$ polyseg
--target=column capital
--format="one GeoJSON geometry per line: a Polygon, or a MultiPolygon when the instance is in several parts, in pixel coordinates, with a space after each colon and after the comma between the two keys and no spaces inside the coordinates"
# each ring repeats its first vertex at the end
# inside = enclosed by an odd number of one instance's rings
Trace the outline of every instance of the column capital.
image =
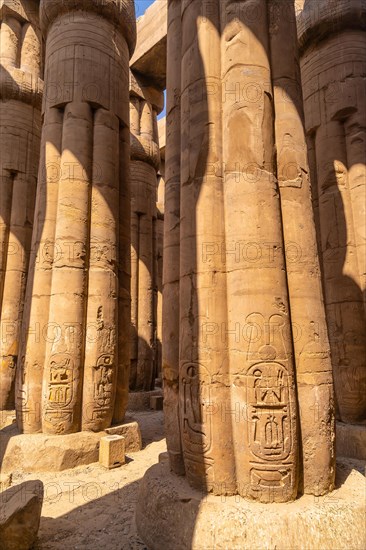
{"type": "Polygon", "coordinates": [[[4,101],[15,100],[32,105],[39,109],[41,108],[43,89],[42,71],[41,34],[39,22],[39,0],[0,0],[0,20],[1,24],[0,41],[2,46],[0,84],[0,99],[4,101]]]}
{"type": "Polygon", "coordinates": [[[297,18],[297,26],[300,51],[306,50],[310,45],[320,41],[330,35],[343,29],[366,29],[366,0],[305,0],[303,8],[297,18]]]}
{"type": "Polygon", "coordinates": [[[31,22],[38,21],[38,17],[39,7],[40,0],[0,0],[0,19],[7,15],[11,16],[23,22],[27,21],[31,22]]]}
{"type": "Polygon", "coordinates": [[[15,100],[30,104],[39,109],[41,108],[44,84],[42,79],[19,68],[8,67],[0,73],[0,99],[4,101],[9,100],[15,100]]]}
{"type": "Polygon", "coordinates": [[[40,0],[40,17],[42,32],[46,37],[50,25],[59,17],[68,13],[79,11],[88,12],[104,18],[110,21],[114,24],[119,27],[127,42],[131,57],[135,48],[136,40],[135,9],[133,0],[40,0]]]}
{"type": "Polygon", "coordinates": [[[148,101],[152,106],[158,115],[163,111],[164,107],[164,95],[163,91],[159,89],[155,86],[150,84],[147,79],[136,73],[130,69],[130,79],[129,83],[130,89],[130,96],[133,97],[134,96],[142,100],[148,101]]]}

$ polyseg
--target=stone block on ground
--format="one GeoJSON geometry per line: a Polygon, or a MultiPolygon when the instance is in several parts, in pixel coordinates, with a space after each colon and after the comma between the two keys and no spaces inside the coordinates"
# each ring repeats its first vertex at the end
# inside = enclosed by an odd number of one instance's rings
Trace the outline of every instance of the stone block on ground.
{"type": "Polygon", "coordinates": [[[159,395],[161,396],[151,396],[150,399],[150,408],[157,411],[159,410],[163,410],[163,396],[159,395]]]}
{"type": "Polygon", "coordinates": [[[168,452],[162,452],[161,454],[160,452],[158,459],[159,459],[159,463],[169,463],[169,456],[168,452]]]}
{"type": "Polygon", "coordinates": [[[2,457],[1,470],[2,475],[11,473],[26,472],[31,473],[53,471],[61,471],[97,462],[99,458],[99,450],[101,438],[107,435],[122,435],[125,439],[125,452],[136,452],[142,449],[142,439],[138,423],[134,421],[118,425],[96,433],[88,431],[65,435],[29,434],[20,434],[15,424],[2,430],[0,434],[1,442],[1,453],[2,457]]]}
{"type": "Polygon", "coordinates": [[[99,463],[107,469],[111,469],[119,467],[125,464],[125,440],[123,436],[117,435],[108,435],[101,438],[100,444],[99,457],[99,463]]]}
{"type": "Polygon", "coordinates": [[[106,429],[106,433],[109,435],[122,435],[125,439],[125,452],[136,452],[142,449],[142,439],[140,429],[138,423],[135,421],[133,421],[128,423],[119,425],[106,429]]]}
{"type": "Polygon", "coordinates": [[[100,438],[106,433],[81,432],[76,434],[60,435],[55,436],[44,434],[20,434],[15,426],[11,426],[1,432],[3,455],[1,469],[3,474],[22,471],[31,473],[35,472],[60,471],[91,463],[98,462],[100,438]]]}
{"type": "Polygon", "coordinates": [[[336,448],[337,456],[350,458],[360,460],[366,460],[366,424],[350,424],[341,422],[337,422],[336,427],[336,448]]]}
{"type": "Polygon", "coordinates": [[[43,498],[43,484],[39,481],[28,481],[10,488],[0,494],[0,546],[1,550],[28,550],[33,546],[36,540],[39,527],[43,498]]]}
{"type": "Polygon", "coordinates": [[[150,401],[151,397],[158,396],[162,396],[162,390],[163,389],[159,388],[151,391],[133,392],[129,392],[128,405],[128,411],[141,411],[150,409],[150,401]]]}

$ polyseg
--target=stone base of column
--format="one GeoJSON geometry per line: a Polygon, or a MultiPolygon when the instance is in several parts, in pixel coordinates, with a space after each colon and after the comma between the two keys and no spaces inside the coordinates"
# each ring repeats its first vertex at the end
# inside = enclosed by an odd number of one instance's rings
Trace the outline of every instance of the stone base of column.
{"type": "Polygon", "coordinates": [[[123,435],[125,439],[125,453],[140,451],[142,447],[142,442],[139,424],[131,418],[126,418],[126,422],[97,433],[87,431],[66,435],[28,434],[20,434],[15,424],[0,430],[0,470],[2,475],[10,473],[15,474],[19,472],[25,472],[30,473],[60,471],[98,462],[99,458],[99,446],[101,437],[108,435],[123,435]]]}
{"type": "Polygon", "coordinates": [[[337,456],[351,458],[366,461],[366,423],[360,424],[348,424],[340,422],[337,422],[336,429],[336,448],[337,456]]]}
{"type": "Polygon", "coordinates": [[[140,485],[136,514],[136,524],[139,535],[150,550],[158,550],[165,547],[171,550],[262,550],[299,550],[305,547],[309,550],[327,550],[338,548],[364,549],[366,545],[366,529],[365,525],[366,503],[366,486],[364,476],[350,465],[346,459],[339,462],[337,469],[337,489],[330,495],[323,497],[303,496],[293,503],[283,504],[261,504],[247,501],[239,497],[224,497],[206,496],[190,488],[185,478],[173,475],[166,460],[150,468],[146,473],[140,485]]]}
{"type": "Polygon", "coordinates": [[[127,409],[130,411],[140,411],[149,410],[153,407],[150,406],[150,397],[163,396],[163,390],[160,388],[149,391],[133,392],[129,392],[128,405],[127,409]]]}

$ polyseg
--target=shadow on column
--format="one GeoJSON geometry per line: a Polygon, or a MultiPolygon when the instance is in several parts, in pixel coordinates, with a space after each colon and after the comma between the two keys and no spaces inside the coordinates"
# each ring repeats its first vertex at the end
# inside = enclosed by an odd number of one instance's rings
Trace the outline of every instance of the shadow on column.
{"type": "MultiPolygon", "coordinates": [[[[182,455],[186,474],[192,485],[202,493],[235,494],[235,490],[221,481],[218,489],[213,472],[215,461],[206,455],[211,451],[212,437],[218,437],[221,443],[219,460],[227,454],[233,437],[229,422],[216,417],[216,426],[211,417],[216,405],[236,423],[235,411],[229,397],[213,398],[213,394],[203,392],[209,384],[218,386],[220,375],[223,379],[230,374],[228,351],[223,344],[220,352],[221,358],[214,367],[214,374],[207,371],[201,361],[199,343],[202,339],[201,328],[206,316],[205,306],[210,301],[210,292],[204,293],[200,300],[196,293],[202,293],[202,284],[198,279],[202,238],[204,223],[203,218],[212,216],[216,224],[211,224],[215,229],[220,226],[219,209],[206,212],[200,205],[203,200],[202,188],[211,175],[218,203],[225,182],[217,183],[224,171],[220,163],[221,145],[217,145],[217,165],[212,165],[213,150],[216,144],[215,127],[221,115],[221,110],[213,111],[212,91],[215,86],[230,100],[230,92],[235,96],[236,90],[221,90],[222,82],[208,78],[206,71],[211,62],[209,51],[205,51],[206,59],[195,55],[196,41],[200,50],[210,27],[214,27],[221,40],[226,25],[233,24],[232,41],[236,39],[241,24],[251,30],[257,41],[256,47],[268,50],[268,44],[255,31],[258,20],[267,16],[266,3],[260,1],[226,2],[228,9],[224,20],[222,7],[220,20],[217,16],[216,2],[204,2],[197,9],[198,16],[195,22],[189,20],[193,12],[192,3],[188,0],[182,6],[183,41],[186,47],[182,54],[182,62],[186,71],[182,73],[181,135],[183,156],[180,163],[181,179],[180,285],[180,317],[179,396],[178,413],[180,420],[182,455]],[[225,421],[225,431],[218,425],[225,421]],[[197,482],[199,478],[203,480],[200,488],[197,482]],[[216,435],[222,430],[222,439],[216,435]],[[189,194],[189,206],[185,202],[189,194]],[[214,171],[218,164],[219,174],[214,171]]],[[[179,514],[169,513],[169,487],[159,502],[159,506],[166,506],[167,517],[160,523],[151,522],[145,530],[143,523],[147,517],[154,518],[154,502],[145,502],[158,482],[151,473],[141,493],[145,506],[138,509],[140,530],[145,540],[154,550],[167,543],[164,526],[169,531],[169,519],[172,523],[179,514]]],[[[185,523],[179,517],[176,521],[179,526],[175,534],[179,538],[179,528],[185,533],[174,548],[192,548],[196,519],[200,505],[194,509],[188,487],[185,501],[187,505],[185,523]]],[[[289,17],[294,25],[293,4],[271,1],[272,16],[269,33],[276,34],[278,21],[289,17]]],[[[299,119],[303,119],[302,93],[300,88],[284,78],[283,93],[290,103],[297,107],[299,119]]],[[[345,217],[341,198],[339,195],[338,222],[342,241],[347,245],[345,217]]],[[[273,92],[268,93],[262,82],[253,81],[253,87],[269,97],[270,110],[275,111],[273,92]]],[[[358,285],[342,274],[343,283],[351,286],[358,302],[362,302],[362,292],[358,285]]],[[[209,244],[221,246],[223,240],[218,240],[216,235],[207,232],[204,236],[209,244]]],[[[298,449],[301,470],[304,459],[299,426],[298,449]]],[[[247,131],[238,118],[236,130],[241,143],[245,142],[239,134],[247,131]]],[[[243,165],[247,166],[251,162],[243,145],[243,165]]],[[[169,123],[173,115],[167,111],[167,136],[169,141],[169,123]]],[[[344,256],[337,264],[337,272],[342,273],[344,256]]],[[[213,265],[211,274],[213,282],[217,276],[218,271],[213,265]]],[[[243,178],[252,176],[250,171],[239,174],[243,178]]],[[[174,422],[167,422],[168,429],[175,429],[174,422]]],[[[215,45],[212,40],[210,46],[213,58],[215,45]]],[[[326,334],[320,334],[324,344],[328,339],[326,334]]],[[[236,237],[245,241],[244,231],[236,237]]],[[[222,128],[222,138],[226,135],[227,128],[222,128]]],[[[168,451],[171,434],[167,432],[168,451]]],[[[302,494],[302,486],[300,481],[298,495],[302,494]]],[[[173,84],[167,93],[173,94],[173,84]]],[[[248,74],[252,69],[248,62],[248,74]]],[[[225,323],[225,313],[221,319],[225,323]]],[[[213,359],[215,350],[211,350],[213,359]]],[[[224,158],[223,162],[231,160],[224,158]]]]}

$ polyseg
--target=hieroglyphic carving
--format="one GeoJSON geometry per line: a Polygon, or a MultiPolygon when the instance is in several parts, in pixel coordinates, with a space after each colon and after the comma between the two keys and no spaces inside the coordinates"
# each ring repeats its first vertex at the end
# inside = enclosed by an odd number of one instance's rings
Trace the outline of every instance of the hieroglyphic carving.
{"type": "Polygon", "coordinates": [[[102,419],[109,413],[113,399],[113,395],[115,370],[114,357],[108,354],[103,354],[98,359],[97,363],[93,369],[94,402],[94,408],[92,414],[92,421],[102,419]]]}
{"type": "Polygon", "coordinates": [[[250,491],[253,497],[263,500],[277,500],[276,492],[282,501],[284,494],[291,494],[291,487],[293,480],[293,466],[290,456],[293,446],[293,441],[290,409],[294,407],[290,397],[290,386],[287,370],[281,363],[273,362],[264,362],[253,365],[248,371],[246,378],[246,402],[248,406],[248,449],[252,456],[250,460],[251,469],[250,480],[250,491]],[[267,491],[271,495],[266,495],[267,491]]]}
{"type": "Polygon", "coordinates": [[[73,380],[74,370],[73,359],[71,355],[67,353],[58,353],[51,356],[50,361],[47,403],[44,410],[45,421],[55,427],[56,433],[63,433],[65,429],[64,422],[72,423],[73,411],[70,405],[73,399],[73,380]]]}
{"type": "Polygon", "coordinates": [[[212,433],[213,428],[212,424],[213,420],[212,409],[213,404],[211,392],[211,376],[205,367],[200,364],[185,363],[181,368],[182,408],[182,437],[184,444],[184,458],[187,470],[187,475],[197,476],[197,472],[204,471],[208,482],[212,481],[212,474],[213,458],[210,456],[213,444],[212,433]]]}
{"type": "Polygon", "coordinates": [[[289,404],[288,378],[286,368],[279,363],[259,363],[250,368],[247,374],[247,402],[250,407],[250,418],[253,423],[249,432],[249,447],[254,456],[261,460],[283,460],[287,458],[291,449],[291,421],[287,414],[287,408],[289,404]]]}
{"type": "Polygon", "coordinates": [[[291,371],[293,363],[289,322],[286,313],[286,308],[281,300],[275,300],[274,306],[282,312],[273,314],[267,317],[259,313],[254,313],[246,317],[248,340],[246,359],[253,364],[240,376],[245,378],[245,399],[246,409],[245,428],[248,456],[247,461],[250,471],[248,482],[243,492],[247,496],[264,502],[285,501],[294,497],[294,484],[296,480],[296,405],[294,389],[294,375],[291,371]]]}

